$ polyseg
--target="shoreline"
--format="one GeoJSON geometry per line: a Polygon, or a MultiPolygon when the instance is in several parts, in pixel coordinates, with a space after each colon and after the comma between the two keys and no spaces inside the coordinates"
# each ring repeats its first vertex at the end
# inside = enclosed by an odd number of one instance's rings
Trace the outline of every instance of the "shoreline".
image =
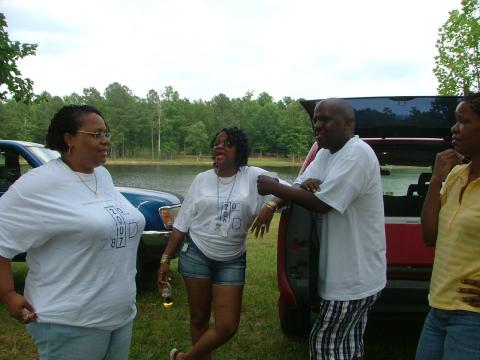
{"type": "MultiPolygon", "coordinates": [[[[108,158],[105,165],[172,165],[176,165],[181,166],[185,165],[192,166],[207,166],[212,165],[212,159],[208,156],[203,156],[198,158],[194,156],[184,156],[172,159],[164,159],[160,160],[156,159],[136,158],[126,158],[116,159],[108,158]]],[[[301,167],[304,159],[297,160],[294,162],[290,159],[263,157],[250,157],[248,164],[253,166],[266,167],[264,166],[277,167],[301,167]]]]}

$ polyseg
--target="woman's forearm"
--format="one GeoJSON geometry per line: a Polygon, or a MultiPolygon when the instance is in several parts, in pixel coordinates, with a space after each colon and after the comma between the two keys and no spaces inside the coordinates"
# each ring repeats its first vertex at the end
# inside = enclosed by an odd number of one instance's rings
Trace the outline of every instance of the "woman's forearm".
{"type": "Polygon", "coordinates": [[[3,303],[7,295],[12,292],[15,292],[14,285],[13,274],[11,268],[11,261],[8,259],[0,256],[0,299],[3,303]]]}
{"type": "Polygon", "coordinates": [[[438,177],[432,176],[428,190],[427,194],[424,201],[421,214],[421,220],[423,240],[427,246],[434,246],[436,242],[438,227],[438,218],[441,205],[440,194],[442,183],[442,179],[438,177]]]}

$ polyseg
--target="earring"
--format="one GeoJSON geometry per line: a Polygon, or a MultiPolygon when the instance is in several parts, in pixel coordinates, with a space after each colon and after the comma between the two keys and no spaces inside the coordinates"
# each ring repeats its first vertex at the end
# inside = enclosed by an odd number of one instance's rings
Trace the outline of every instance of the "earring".
{"type": "Polygon", "coordinates": [[[67,144],[68,148],[68,155],[72,154],[71,153],[72,144],[71,146],[71,144],[67,144]]]}

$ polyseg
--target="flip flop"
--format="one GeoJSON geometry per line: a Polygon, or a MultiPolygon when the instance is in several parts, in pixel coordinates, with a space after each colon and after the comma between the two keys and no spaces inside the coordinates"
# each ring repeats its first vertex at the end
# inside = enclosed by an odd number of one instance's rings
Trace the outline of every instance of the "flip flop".
{"type": "Polygon", "coordinates": [[[180,351],[178,349],[174,348],[170,351],[169,357],[170,355],[170,360],[176,360],[176,356],[178,355],[180,351]]]}

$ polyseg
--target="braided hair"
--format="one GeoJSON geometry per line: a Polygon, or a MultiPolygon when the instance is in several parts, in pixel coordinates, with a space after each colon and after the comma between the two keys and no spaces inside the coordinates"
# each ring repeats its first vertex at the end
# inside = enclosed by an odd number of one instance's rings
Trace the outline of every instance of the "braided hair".
{"type": "Polygon", "coordinates": [[[235,161],[238,169],[239,167],[247,165],[248,161],[249,153],[248,139],[243,131],[237,127],[232,127],[228,128],[224,128],[217,132],[210,143],[210,147],[213,148],[216,137],[222,132],[226,133],[227,137],[229,141],[232,145],[236,146],[236,156],[235,161]]]}

